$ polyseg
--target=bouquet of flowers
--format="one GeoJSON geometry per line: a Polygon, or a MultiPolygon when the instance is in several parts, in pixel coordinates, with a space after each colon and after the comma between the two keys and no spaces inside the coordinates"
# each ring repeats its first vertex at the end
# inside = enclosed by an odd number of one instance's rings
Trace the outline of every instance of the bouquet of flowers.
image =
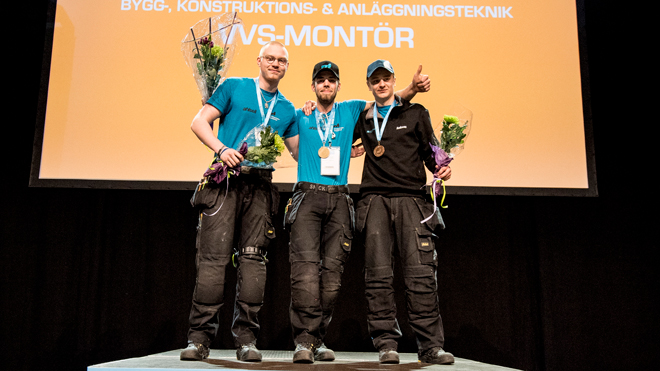
{"type": "Polygon", "coordinates": [[[249,147],[245,159],[248,161],[258,164],[264,164],[271,165],[275,162],[277,157],[284,151],[285,147],[283,139],[279,136],[277,131],[271,133],[271,127],[266,125],[266,128],[260,132],[260,144],[257,146],[249,147]]]}
{"type": "MultiPolygon", "coordinates": [[[[430,144],[432,150],[434,154],[436,164],[440,168],[448,165],[454,158],[459,153],[464,149],[464,144],[470,130],[472,122],[472,112],[468,109],[456,103],[451,111],[458,112],[456,115],[444,115],[441,123],[434,128],[434,134],[440,138],[438,145],[430,144]]],[[[434,202],[434,211],[437,207],[436,198],[441,195],[437,186],[439,182],[442,186],[442,199],[440,205],[443,209],[448,206],[443,205],[446,192],[445,191],[444,181],[434,176],[432,184],[433,191],[431,192],[434,202]]],[[[425,222],[431,218],[431,215],[422,222],[425,222]]]]}
{"type": "Polygon", "coordinates": [[[277,131],[273,131],[270,126],[266,125],[254,129],[250,131],[243,141],[244,145],[247,145],[247,152],[245,156],[244,164],[251,167],[267,169],[273,169],[273,165],[281,154],[285,149],[284,140],[279,136],[277,131]]]}
{"type": "Polygon", "coordinates": [[[201,20],[195,24],[185,36],[181,44],[181,49],[186,63],[191,69],[199,90],[202,96],[202,104],[206,103],[215,90],[223,81],[232,62],[233,57],[239,46],[240,37],[236,37],[235,26],[242,23],[235,13],[227,13],[201,20]]]}

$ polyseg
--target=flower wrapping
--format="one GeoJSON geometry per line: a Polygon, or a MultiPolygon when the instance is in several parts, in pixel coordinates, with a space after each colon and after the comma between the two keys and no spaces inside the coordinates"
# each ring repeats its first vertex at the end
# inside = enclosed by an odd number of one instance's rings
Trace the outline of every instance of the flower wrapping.
{"type": "Polygon", "coordinates": [[[258,168],[273,169],[273,164],[277,161],[277,157],[285,150],[284,140],[279,136],[277,131],[273,131],[270,126],[266,125],[254,129],[244,138],[244,143],[248,143],[247,154],[243,157],[245,158],[244,165],[258,168]]]}
{"type": "Polygon", "coordinates": [[[237,36],[237,25],[242,23],[236,12],[219,15],[201,20],[195,24],[185,36],[181,43],[181,48],[186,64],[190,67],[202,98],[202,104],[206,103],[213,93],[225,78],[234,56],[239,47],[239,42],[241,38],[237,36]]]}

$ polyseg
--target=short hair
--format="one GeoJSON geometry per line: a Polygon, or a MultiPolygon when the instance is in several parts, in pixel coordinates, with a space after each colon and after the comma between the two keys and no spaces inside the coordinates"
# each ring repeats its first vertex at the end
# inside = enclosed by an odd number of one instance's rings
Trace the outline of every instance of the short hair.
{"type": "Polygon", "coordinates": [[[277,45],[282,47],[286,55],[286,56],[288,60],[289,54],[288,56],[288,51],[285,46],[281,42],[275,41],[273,40],[266,43],[261,49],[259,53],[259,57],[262,57],[265,50],[267,48],[272,45],[277,45]]]}

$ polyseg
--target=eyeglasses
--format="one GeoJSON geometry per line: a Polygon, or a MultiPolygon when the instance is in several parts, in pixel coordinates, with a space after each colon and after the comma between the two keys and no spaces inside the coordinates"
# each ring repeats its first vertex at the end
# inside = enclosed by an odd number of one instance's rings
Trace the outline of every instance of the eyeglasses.
{"type": "Polygon", "coordinates": [[[285,58],[277,58],[273,56],[269,55],[265,55],[260,57],[265,60],[268,64],[273,64],[276,60],[280,66],[285,66],[288,62],[289,61],[285,58]]]}

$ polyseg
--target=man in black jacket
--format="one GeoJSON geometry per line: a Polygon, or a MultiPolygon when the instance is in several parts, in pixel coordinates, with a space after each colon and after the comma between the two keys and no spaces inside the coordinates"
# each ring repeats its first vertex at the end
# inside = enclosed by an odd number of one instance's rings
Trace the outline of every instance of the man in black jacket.
{"type": "Polygon", "coordinates": [[[434,237],[444,226],[440,213],[426,199],[426,175],[424,164],[438,178],[449,180],[452,170],[448,167],[437,168],[430,143],[438,144],[432,128],[428,111],[421,104],[413,104],[394,95],[395,75],[389,61],[377,60],[367,67],[367,84],[375,99],[377,105],[361,114],[354,135],[361,138],[366,155],[356,214],[357,229],[364,234],[365,248],[365,279],[368,308],[368,326],[374,345],[379,351],[380,363],[399,363],[397,347],[401,333],[396,317],[393,286],[393,259],[395,252],[403,271],[409,322],[417,338],[419,360],[426,363],[449,364],[454,362],[453,354],[444,351],[444,331],[439,311],[436,276],[437,256],[434,247],[434,237]]]}

